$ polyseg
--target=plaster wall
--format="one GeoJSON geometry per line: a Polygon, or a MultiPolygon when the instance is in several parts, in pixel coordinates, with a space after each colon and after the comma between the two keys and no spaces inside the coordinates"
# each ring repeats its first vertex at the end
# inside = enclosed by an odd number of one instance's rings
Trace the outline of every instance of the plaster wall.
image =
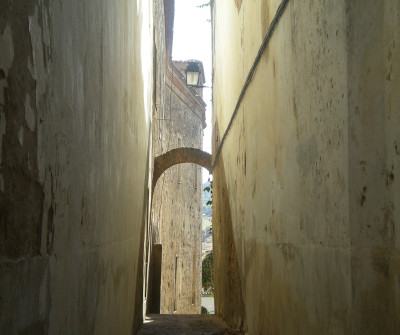
{"type": "Polygon", "coordinates": [[[148,208],[152,89],[152,2],[99,0],[15,1],[0,0],[0,109],[1,113],[0,228],[0,334],[130,334],[142,321],[142,239],[148,208]]]}
{"type": "MultiPolygon", "coordinates": [[[[398,92],[400,85],[400,7],[398,1],[310,1],[290,1],[266,49],[227,138],[214,172],[213,226],[216,312],[234,326],[246,329],[249,334],[390,334],[397,332],[400,316],[399,268],[400,188],[398,176],[400,172],[400,96],[398,92]]],[[[230,119],[245,79],[280,1],[272,0],[252,1],[213,1],[213,54],[214,58],[213,139],[215,153],[230,119]]]]}

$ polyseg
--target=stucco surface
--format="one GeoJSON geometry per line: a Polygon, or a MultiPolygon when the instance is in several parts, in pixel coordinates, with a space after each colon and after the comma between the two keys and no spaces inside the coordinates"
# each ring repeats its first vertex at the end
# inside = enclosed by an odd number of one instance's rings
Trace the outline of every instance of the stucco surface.
{"type": "Polygon", "coordinates": [[[12,1],[0,0],[0,75],[1,145],[0,302],[0,334],[129,334],[142,321],[142,263],[141,254],[145,221],[147,216],[150,181],[149,172],[152,78],[152,27],[151,2],[97,0],[93,1],[12,1]]]}
{"type": "MultiPolygon", "coordinates": [[[[216,278],[216,311],[232,324],[238,320],[231,315],[240,315],[249,334],[392,334],[398,330],[400,312],[398,231],[400,222],[398,176],[400,165],[399,128],[400,124],[399,75],[399,5],[397,1],[305,1],[290,1],[262,58],[225,143],[214,173],[214,239],[216,278]],[[235,257],[227,255],[221,244],[232,229],[232,248],[235,257]],[[217,264],[227,262],[227,257],[231,258],[233,274],[217,264]],[[235,283],[237,295],[228,291],[228,282],[235,283]],[[230,211],[231,223],[226,220],[226,211],[230,211]]],[[[214,97],[213,106],[214,154],[229,122],[241,89],[266,31],[280,2],[262,0],[250,2],[215,1],[213,12],[214,97]]]]}

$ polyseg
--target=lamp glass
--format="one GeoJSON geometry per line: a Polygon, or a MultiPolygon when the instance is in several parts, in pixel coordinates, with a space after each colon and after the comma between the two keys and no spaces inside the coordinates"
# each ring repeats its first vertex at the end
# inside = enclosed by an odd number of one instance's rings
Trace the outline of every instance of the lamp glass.
{"type": "Polygon", "coordinates": [[[199,74],[201,73],[197,72],[187,71],[186,73],[186,77],[187,85],[190,86],[197,86],[198,84],[199,78],[199,74]]]}

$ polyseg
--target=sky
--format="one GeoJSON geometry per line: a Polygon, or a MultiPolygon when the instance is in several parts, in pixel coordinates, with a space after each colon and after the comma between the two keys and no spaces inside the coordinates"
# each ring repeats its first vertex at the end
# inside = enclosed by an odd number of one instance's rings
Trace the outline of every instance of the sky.
{"type": "MultiPolygon", "coordinates": [[[[206,114],[206,120],[207,126],[204,130],[203,146],[203,150],[211,153],[211,137],[212,129],[211,124],[212,110],[211,93],[211,76],[212,62],[211,49],[212,45],[211,38],[211,26],[210,17],[211,19],[210,7],[199,8],[199,6],[208,2],[208,0],[175,0],[174,34],[173,39],[173,47],[172,56],[173,60],[181,60],[194,59],[202,61],[205,73],[206,83],[203,85],[210,86],[210,88],[203,88],[203,99],[207,105],[206,114]]],[[[203,182],[207,181],[209,175],[207,170],[203,169],[203,182]]]]}

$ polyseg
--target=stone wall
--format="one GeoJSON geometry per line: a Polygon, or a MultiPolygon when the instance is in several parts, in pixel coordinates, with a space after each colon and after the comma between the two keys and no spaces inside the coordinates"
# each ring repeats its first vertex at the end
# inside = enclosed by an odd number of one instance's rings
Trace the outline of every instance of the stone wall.
{"type": "MultiPolygon", "coordinates": [[[[161,307],[161,313],[200,313],[201,299],[201,189],[201,168],[193,164],[178,164],[165,171],[161,176],[158,181],[153,194],[151,219],[153,231],[153,243],[162,244],[161,307]]],[[[157,157],[173,149],[180,147],[202,148],[205,104],[184,84],[183,75],[173,64],[169,58],[168,42],[165,38],[172,26],[161,24],[165,22],[163,1],[155,1],[155,22],[159,23],[156,27],[155,42],[157,53],[156,101],[153,113],[153,157],[157,157]]]]}
{"type": "Polygon", "coordinates": [[[152,78],[152,28],[152,7],[148,2],[99,0],[15,1],[0,0],[0,100],[1,122],[0,149],[0,334],[129,334],[142,321],[142,239],[148,208],[152,78]]]}
{"type": "MultiPolygon", "coordinates": [[[[183,314],[200,312],[201,270],[201,167],[194,164],[178,164],[165,171],[158,181],[154,191],[152,208],[153,236],[153,242],[162,244],[163,253],[162,258],[161,301],[161,314],[177,312],[183,314]]],[[[178,99],[173,99],[170,107],[177,109],[171,113],[174,119],[169,126],[161,127],[165,151],[182,146],[202,148],[202,126],[200,120],[196,120],[191,111],[186,109],[178,99]],[[198,133],[193,136],[193,129],[198,133]],[[179,111],[183,106],[184,110],[179,111]]]]}
{"type": "MultiPolygon", "coordinates": [[[[246,329],[251,334],[393,334],[397,332],[400,319],[399,263],[400,195],[400,94],[400,6],[398,1],[310,1],[290,1],[260,62],[227,138],[214,172],[213,219],[216,311],[232,325],[246,329]]],[[[214,154],[227,127],[242,87],[264,36],[280,2],[276,0],[233,1],[213,1],[214,92],[213,101],[214,154]]]]}

